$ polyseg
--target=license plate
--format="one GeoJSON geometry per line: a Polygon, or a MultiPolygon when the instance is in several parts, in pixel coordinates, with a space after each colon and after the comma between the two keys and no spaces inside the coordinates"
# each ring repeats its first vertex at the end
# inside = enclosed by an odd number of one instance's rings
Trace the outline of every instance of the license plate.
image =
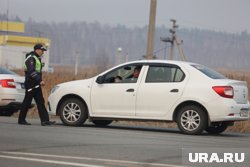
{"type": "Polygon", "coordinates": [[[249,115],[249,114],[248,110],[244,110],[240,111],[240,116],[243,117],[248,117],[249,115]]]}

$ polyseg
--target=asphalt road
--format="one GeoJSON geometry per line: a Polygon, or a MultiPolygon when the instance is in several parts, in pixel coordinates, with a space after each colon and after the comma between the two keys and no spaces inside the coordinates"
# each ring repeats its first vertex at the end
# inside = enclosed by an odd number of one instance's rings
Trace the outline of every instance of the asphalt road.
{"type": "Polygon", "coordinates": [[[177,129],[169,129],[149,127],[141,127],[123,126],[115,124],[105,128],[100,128],[96,127],[90,123],[81,127],[71,127],[65,126],[58,120],[56,125],[44,127],[40,125],[39,120],[35,119],[28,120],[32,126],[18,125],[16,118],[0,117],[0,167],[54,167],[58,166],[63,167],[73,166],[88,167],[152,167],[185,166],[182,161],[185,155],[183,150],[191,148],[205,151],[208,149],[216,148],[221,150],[225,149],[229,149],[233,150],[237,149],[245,151],[250,151],[250,134],[232,133],[224,133],[220,135],[209,135],[205,133],[198,136],[193,136],[181,134],[177,129]]]}

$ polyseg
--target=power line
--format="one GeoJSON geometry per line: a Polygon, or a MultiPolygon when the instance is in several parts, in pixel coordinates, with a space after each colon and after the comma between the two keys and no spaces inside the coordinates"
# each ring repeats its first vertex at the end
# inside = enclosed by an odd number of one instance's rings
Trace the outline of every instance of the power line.
{"type": "Polygon", "coordinates": [[[154,54],[158,53],[166,49],[172,47],[170,46],[166,46],[164,47],[154,51],[154,54]]]}

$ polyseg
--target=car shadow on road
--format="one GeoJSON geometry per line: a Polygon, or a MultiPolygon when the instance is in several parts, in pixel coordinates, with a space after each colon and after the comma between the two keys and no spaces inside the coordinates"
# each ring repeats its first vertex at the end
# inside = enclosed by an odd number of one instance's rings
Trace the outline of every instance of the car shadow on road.
{"type": "MultiPolygon", "coordinates": [[[[90,128],[111,129],[128,131],[126,130],[135,131],[158,133],[165,133],[172,134],[189,136],[189,135],[181,133],[178,128],[171,128],[159,127],[149,126],[131,125],[112,123],[111,125],[103,127],[97,126],[91,123],[91,122],[87,122],[83,125],[78,127],[78,128],[84,128],[82,127],[90,128]]],[[[204,136],[223,137],[250,137],[250,135],[249,133],[245,133],[227,132],[226,130],[226,132],[219,134],[209,134],[205,132],[196,136],[204,136]]],[[[11,125],[15,124],[18,126],[17,122],[15,118],[7,118],[0,117],[1,123],[2,124],[7,124],[11,125]]],[[[67,126],[63,125],[63,124],[60,120],[56,120],[57,123],[50,127],[60,127],[58,126],[66,127],[77,128],[77,127],[67,126]]],[[[31,120],[32,125],[31,126],[31,127],[35,125],[37,126],[41,126],[41,123],[40,125],[39,120],[31,120]]]]}
{"type": "MultiPolygon", "coordinates": [[[[169,128],[155,127],[143,126],[139,126],[121,125],[111,125],[103,127],[92,125],[94,124],[86,124],[81,126],[81,127],[85,127],[105,129],[109,129],[124,130],[140,131],[149,132],[165,133],[181,135],[189,136],[193,136],[194,135],[189,135],[181,133],[178,128],[169,128]]],[[[222,137],[250,137],[250,134],[246,133],[240,133],[230,132],[226,132],[219,134],[210,134],[204,131],[202,134],[196,135],[197,136],[205,136],[222,137]]]]}

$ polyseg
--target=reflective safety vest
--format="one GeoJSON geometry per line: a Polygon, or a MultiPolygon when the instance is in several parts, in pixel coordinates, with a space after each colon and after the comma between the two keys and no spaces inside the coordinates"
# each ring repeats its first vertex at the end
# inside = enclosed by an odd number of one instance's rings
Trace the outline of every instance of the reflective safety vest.
{"type": "Polygon", "coordinates": [[[25,60],[24,66],[25,72],[27,70],[26,61],[31,57],[33,57],[35,59],[36,65],[35,63],[35,68],[36,72],[40,73],[42,69],[42,65],[41,61],[36,57],[38,56],[33,55],[29,55],[25,60]]]}

